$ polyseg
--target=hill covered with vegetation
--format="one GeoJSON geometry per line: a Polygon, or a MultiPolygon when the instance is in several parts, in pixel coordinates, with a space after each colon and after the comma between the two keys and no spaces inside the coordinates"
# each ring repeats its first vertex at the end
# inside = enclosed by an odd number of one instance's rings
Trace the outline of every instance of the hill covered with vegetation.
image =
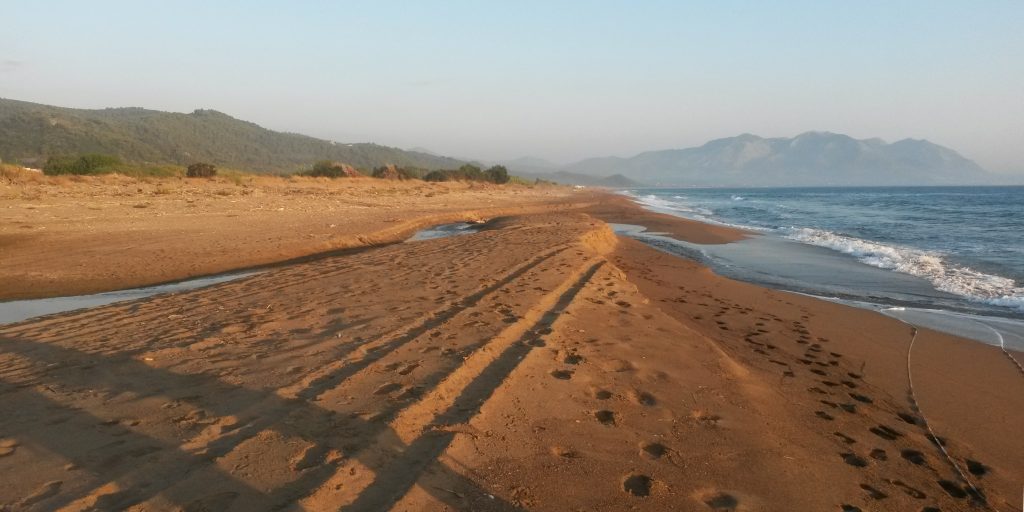
{"type": "Polygon", "coordinates": [[[95,154],[112,155],[129,162],[184,165],[201,162],[253,172],[292,172],[308,169],[316,162],[325,160],[341,162],[364,170],[387,165],[425,169],[455,169],[466,162],[451,158],[368,143],[338,143],[298,134],[277,132],[214,110],[199,110],[186,114],[135,108],[115,108],[92,110],[57,107],[0,98],[0,160],[41,168],[49,158],[95,154]]]}

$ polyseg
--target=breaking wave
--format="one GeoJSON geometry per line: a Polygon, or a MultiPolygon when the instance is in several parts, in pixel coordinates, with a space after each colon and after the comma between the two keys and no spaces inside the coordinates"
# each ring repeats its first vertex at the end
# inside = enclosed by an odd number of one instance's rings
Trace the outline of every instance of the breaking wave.
{"type": "Polygon", "coordinates": [[[853,256],[863,263],[880,268],[912,275],[926,279],[938,290],[964,297],[970,300],[1024,311],[1024,287],[1020,286],[1012,279],[985,273],[946,261],[942,254],[918,249],[888,245],[839,234],[824,230],[808,228],[790,228],[785,235],[789,239],[834,250],[853,256]]]}

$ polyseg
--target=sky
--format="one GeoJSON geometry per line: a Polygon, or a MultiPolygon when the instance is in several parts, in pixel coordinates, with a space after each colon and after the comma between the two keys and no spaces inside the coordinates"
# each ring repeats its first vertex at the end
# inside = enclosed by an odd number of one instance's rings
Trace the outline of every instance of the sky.
{"type": "Polygon", "coordinates": [[[706,1],[367,1],[363,2],[267,1],[0,1],[0,97],[78,108],[133,106],[181,112],[207,107],[274,129],[345,142],[373,142],[406,148],[419,147],[452,156],[496,161],[530,155],[562,163],[593,156],[628,156],[642,151],[697,146],[711,139],[749,133],[775,138],[815,130],[843,133],[859,138],[922,138],[950,147],[995,172],[1024,173],[1024,11],[1023,1],[706,1]]]}

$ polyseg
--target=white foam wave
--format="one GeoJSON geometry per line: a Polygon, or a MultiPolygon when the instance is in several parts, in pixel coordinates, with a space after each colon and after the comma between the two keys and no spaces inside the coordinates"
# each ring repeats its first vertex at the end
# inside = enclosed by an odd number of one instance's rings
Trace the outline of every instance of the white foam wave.
{"type": "Polygon", "coordinates": [[[756,232],[769,232],[773,229],[756,226],[731,223],[725,222],[714,217],[714,210],[686,203],[686,197],[679,195],[672,196],[673,200],[668,200],[653,194],[641,195],[631,192],[624,193],[635,201],[656,211],[662,211],[702,222],[756,232]]]}
{"type": "Polygon", "coordinates": [[[732,195],[731,198],[734,201],[742,201],[746,199],[742,196],[738,195],[732,195]]]}
{"type": "Polygon", "coordinates": [[[893,246],[838,234],[829,231],[807,228],[795,228],[788,230],[787,238],[849,254],[866,264],[920,277],[930,281],[936,289],[980,302],[1024,311],[1024,287],[1018,286],[1013,279],[984,273],[946,261],[941,254],[912,248],[893,246]]]}
{"type": "Polygon", "coordinates": [[[652,194],[640,196],[634,195],[635,200],[645,205],[666,210],[698,215],[706,217],[713,215],[712,211],[708,209],[696,206],[686,204],[681,201],[681,197],[674,201],[667,200],[652,194]]]}

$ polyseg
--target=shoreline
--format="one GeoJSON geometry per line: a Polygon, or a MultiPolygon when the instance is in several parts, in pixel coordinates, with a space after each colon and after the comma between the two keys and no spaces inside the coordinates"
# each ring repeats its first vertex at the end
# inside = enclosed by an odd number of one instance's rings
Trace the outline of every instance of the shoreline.
{"type": "MultiPolygon", "coordinates": [[[[762,192],[750,191],[748,197],[737,195],[739,190],[705,190],[694,196],[648,194],[637,190],[622,192],[646,209],[715,224],[753,230],[760,235],[749,240],[746,253],[700,249],[720,271],[725,268],[747,269],[747,273],[727,272],[729,276],[769,286],[827,297],[832,296],[888,305],[950,310],[957,312],[1024,320],[1024,310],[1020,306],[1020,289],[1013,286],[1017,264],[1008,262],[1006,256],[993,255],[993,262],[1003,261],[1002,271],[990,268],[984,254],[974,254],[972,243],[999,246],[996,240],[976,238],[965,244],[934,242],[943,235],[924,226],[920,236],[907,235],[889,236],[843,219],[871,214],[851,194],[840,193],[842,188],[809,189],[822,195],[786,195],[798,189],[772,188],[762,192]],[[837,202],[836,213],[830,213],[827,197],[837,202]],[[748,257],[755,252],[768,253],[768,258],[748,257]],[[836,273],[853,277],[835,280],[836,273]],[[822,217],[821,221],[813,220],[812,211],[822,217]]],[[[912,212],[917,205],[907,206],[893,196],[892,221],[914,231],[912,212]]],[[[1016,244],[1007,241],[1006,251],[1013,252],[1016,244]]],[[[948,208],[949,198],[934,199],[948,208]]],[[[885,202],[887,195],[879,194],[874,200],[885,202]]],[[[1010,237],[1003,226],[995,231],[1010,237]]],[[[883,187],[877,191],[884,192],[894,189],[883,187]]],[[[949,187],[961,192],[965,187],[949,187]]]]}
{"type": "MultiPolygon", "coordinates": [[[[1024,350],[1024,318],[1012,310],[984,309],[962,297],[956,297],[960,301],[966,301],[965,306],[957,307],[952,304],[942,304],[910,299],[918,293],[912,287],[905,298],[891,296],[885,291],[868,286],[863,290],[841,292],[842,286],[837,287],[828,281],[817,282],[806,278],[771,274],[773,263],[756,263],[751,259],[764,260],[766,256],[754,250],[754,244],[742,252],[732,252],[685,240],[634,224],[624,224],[614,227],[618,233],[637,239],[665,252],[700,262],[727,277],[772,289],[804,295],[822,300],[844,304],[900,318],[920,327],[926,327],[987,344],[999,346],[1005,345],[1016,351],[1024,350]]],[[[914,287],[927,286],[930,291],[933,285],[915,277],[863,265],[851,260],[843,263],[864,275],[848,279],[862,279],[867,283],[885,284],[889,289],[904,285],[914,287]]],[[[757,233],[770,239],[763,242],[755,241],[759,250],[769,250],[792,246],[790,257],[803,259],[807,265],[819,265],[828,261],[808,258],[809,254],[829,252],[828,259],[844,261],[847,256],[814,246],[809,246],[770,235],[757,233]]],[[[638,200],[626,194],[637,207],[662,215],[661,209],[638,200]]],[[[701,220],[668,213],[697,223],[701,220]]],[[[775,255],[770,260],[788,261],[775,255]]],[[[726,225],[712,223],[715,227],[726,225]]]]}
{"type": "Polygon", "coordinates": [[[841,510],[975,509],[968,491],[978,487],[994,509],[1015,509],[1024,472],[1024,440],[1016,435],[1024,409],[1021,374],[997,348],[925,329],[916,330],[881,314],[724,278],[707,267],[613,233],[606,222],[653,223],[676,235],[719,244],[743,238],[743,232],[649,212],[612,196],[590,195],[543,212],[497,217],[478,233],[375,248],[271,268],[259,274],[214,286],[0,326],[0,397],[20,413],[0,419],[0,470],[13,478],[0,492],[0,503],[37,511],[58,507],[263,509],[280,506],[404,510],[627,509],[841,510]],[[932,431],[942,438],[949,460],[928,436],[932,431]]]}

